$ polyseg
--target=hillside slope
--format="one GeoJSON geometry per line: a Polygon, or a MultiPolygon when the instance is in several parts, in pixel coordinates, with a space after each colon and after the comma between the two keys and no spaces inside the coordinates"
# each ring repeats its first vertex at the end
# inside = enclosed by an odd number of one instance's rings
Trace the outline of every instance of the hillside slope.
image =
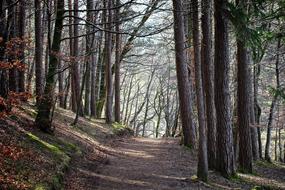
{"type": "Polygon", "coordinates": [[[0,189],[34,189],[41,190],[50,189],[83,190],[141,189],[169,190],[204,189],[285,189],[285,166],[261,162],[255,163],[255,175],[238,174],[236,178],[229,180],[222,178],[218,173],[210,172],[210,178],[208,184],[197,181],[195,174],[197,165],[196,153],[179,145],[178,139],[151,139],[130,137],[131,131],[119,125],[106,125],[103,121],[80,118],[78,126],[71,126],[74,116],[72,112],[60,109],[56,110],[54,121],[55,131],[54,135],[44,134],[32,125],[35,113],[30,105],[16,111],[13,115],[0,122],[0,189]]]}

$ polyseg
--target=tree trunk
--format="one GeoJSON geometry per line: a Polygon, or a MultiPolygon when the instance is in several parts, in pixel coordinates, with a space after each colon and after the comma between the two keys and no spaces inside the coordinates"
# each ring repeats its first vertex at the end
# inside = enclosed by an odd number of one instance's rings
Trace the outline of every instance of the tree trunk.
{"type": "MultiPolygon", "coordinates": [[[[275,93],[271,104],[270,109],[268,120],[267,129],[267,134],[265,150],[265,159],[269,162],[273,161],[271,159],[270,151],[271,145],[271,136],[272,126],[274,110],[275,106],[277,102],[278,97],[278,93],[275,93]]],[[[279,38],[277,44],[277,55],[275,64],[276,80],[276,89],[279,90],[280,88],[279,71],[279,54],[280,56],[279,52],[281,45],[281,38],[279,38]]]]}
{"type": "Polygon", "coordinates": [[[96,77],[97,79],[96,70],[97,72],[96,65],[97,67],[96,61],[96,57],[94,54],[92,57],[91,74],[91,87],[90,108],[91,113],[90,113],[92,117],[96,117],[96,77]]]}
{"type": "MultiPolygon", "coordinates": [[[[131,93],[133,85],[134,74],[133,76],[132,74],[129,85],[127,89],[128,89],[128,92],[126,102],[126,107],[125,112],[124,123],[127,124],[126,121],[127,123],[127,117],[129,108],[130,98],[131,93]]],[[[148,94],[147,92],[146,94],[148,94]]]]}
{"type": "Polygon", "coordinates": [[[78,108],[79,110],[79,115],[83,117],[83,113],[82,107],[81,103],[79,107],[77,107],[77,102],[79,101],[80,93],[80,72],[78,59],[79,51],[79,40],[77,37],[79,34],[79,30],[78,26],[79,22],[79,18],[78,20],[79,14],[78,10],[79,8],[79,4],[78,0],[74,0],[73,9],[74,9],[73,34],[74,38],[73,41],[73,50],[72,55],[74,60],[73,64],[72,75],[72,79],[73,79],[72,83],[73,91],[72,89],[73,95],[73,111],[77,112],[76,111],[78,108]]]}
{"type": "MultiPolygon", "coordinates": [[[[13,4],[16,3],[12,0],[7,0],[7,8],[8,6],[7,21],[8,26],[7,29],[7,42],[12,44],[14,43],[13,41],[17,36],[17,26],[16,21],[17,17],[16,10],[16,5],[13,4]]],[[[10,68],[8,72],[9,72],[9,91],[18,92],[18,82],[17,77],[18,79],[18,73],[16,68],[10,68]]],[[[7,51],[6,53],[7,59],[8,57],[8,62],[12,63],[14,59],[18,58],[14,55],[13,56],[11,51],[7,51]]]]}
{"type": "MultiPolygon", "coordinates": [[[[18,35],[21,40],[24,40],[25,34],[25,19],[26,15],[25,12],[26,4],[24,1],[20,1],[19,3],[18,20],[18,35]]],[[[25,92],[25,71],[18,71],[19,76],[18,78],[18,82],[19,92],[25,92]]],[[[19,57],[21,63],[25,64],[25,60],[24,45],[21,45],[21,47],[22,51],[20,56],[19,57]]]]}
{"type": "MultiPolygon", "coordinates": [[[[106,75],[105,74],[106,80],[106,107],[105,111],[106,123],[110,124],[111,122],[112,124],[112,119],[113,95],[113,88],[112,69],[112,62],[111,58],[112,54],[112,34],[108,32],[106,32],[105,37],[105,47],[106,51],[105,58],[106,63],[105,67],[105,71],[106,75]]],[[[112,0],[104,0],[107,1],[108,5],[104,6],[108,8],[108,16],[107,23],[104,27],[108,30],[112,30],[112,26],[111,25],[113,19],[112,12],[112,8],[111,10],[112,4],[112,0]]]]}
{"type": "MultiPolygon", "coordinates": [[[[92,61],[94,61],[94,55],[93,50],[94,44],[95,38],[94,40],[95,35],[93,34],[94,35],[87,35],[86,40],[86,74],[85,83],[86,81],[85,88],[85,94],[84,111],[85,115],[90,115],[90,109],[91,105],[90,103],[91,99],[91,95],[90,93],[92,89],[91,88],[92,83],[91,82],[91,69],[93,69],[92,65],[93,67],[92,61]]],[[[94,15],[92,11],[94,9],[94,5],[92,0],[88,0],[87,3],[87,18],[88,22],[93,23],[94,23],[94,15]]],[[[92,33],[92,27],[89,25],[87,25],[86,28],[86,33],[89,34],[91,31],[92,33]]]]}
{"type": "Polygon", "coordinates": [[[254,68],[254,101],[254,108],[255,118],[255,122],[257,126],[258,143],[258,147],[259,157],[262,158],[262,145],[261,134],[260,123],[261,109],[258,103],[258,98],[257,100],[258,92],[259,83],[260,69],[260,64],[255,63],[256,66],[254,68]]]}
{"type": "Polygon", "coordinates": [[[203,36],[201,46],[201,60],[204,70],[204,90],[206,106],[207,122],[207,136],[208,160],[209,168],[214,170],[216,161],[216,123],[215,112],[214,91],[214,87],[213,83],[214,75],[212,55],[212,27],[211,10],[212,0],[202,0],[202,32],[203,36]]]}
{"type": "Polygon", "coordinates": [[[238,116],[239,142],[239,167],[242,172],[247,173],[252,173],[252,144],[251,137],[250,120],[251,114],[250,116],[251,107],[250,102],[251,104],[250,97],[250,87],[249,83],[251,83],[250,76],[250,70],[248,60],[248,55],[247,50],[244,43],[241,39],[237,39],[237,48],[238,80],[238,116]]]}
{"type": "MultiPolygon", "coordinates": [[[[0,61],[5,61],[5,53],[7,38],[7,34],[6,27],[7,29],[6,22],[7,22],[6,17],[6,13],[4,9],[5,7],[6,6],[4,1],[1,1],[0,4],[0,37],[2,37],[2,39],[0,42],[0,61]]],[[[7,98],[8,94],[8,74],[6,70],[7,69],[1,69],[0,72],[0,82],[1,80],[0,87],[0,96],[3,98],[7,98]]]]}
{"type": "Polygon", "coordinates": [[[215,100],[217,123],[216,122],[217,130],[216,154],[217,156],[216,167],[217,171],[221,172],[222,175],[226,177],[230,177],[235,174],[235,164],[233,144],[233,140],[230,105],[229,78],[229,50],[228,46],[229,42],[228,35],[228,19],[225,11],[227,4],[227,0],[217,0],[214,2],[215,12],[215,72],[215,100]]]}
{"type": "Polygon", "coordinates": [[[258,134],[258,129],[256,124],[255,115],[256,115],[255,112],[254,95],[254,91],[253,87],[254,81],[252,75],[253,77],[253,73],[251,68],[249,68],[250,70],[249,76],[250,78],[249,86],[250,102],[250,122],[251,126],[250,128],[251,132],[252,150],[252,155],[254,160],[258,160],[260,158],[259,151],[258,134]]]}
{"type": "Polygon", "coordinates": [[[54,52],[49,55],[49,67],[48,74],[46,78],[46,83],[44,93],[44,95],[40,102],[38,106],[38,113],[36,117],[36,125],[42,130],[46,132],[50,132],[51,130],[51,122],[52,120],[51,115],[51,111],[53,104],[54,95],[55,83],[55,74],[58,67],[59,60],[57,56],[59,54],[60,50],[61,38],[63,26],[64,6],[64,0],[58,0],[57,3],[56,17],[55,24],[53,39],[52,47],[51,51],[54,52]]]}
{"type": "Polygon", "coordinates": [[[196,88],[197,108],[198,112],[199,132],[199,142],[198,157],[198,161],[197,176],[203,181],[207,181],[208,179],[208,174],[207,145],[206,128],[206,124],[204,98],[202,78],[201,56],[200,45],[199,47],[200,42],[199,23],[199,9],[198,0],[191,0],[192,10],[192,21],[193,25],[192,29],[193,41],[194,52],[195,72],[195,82],[196,88]]]}
{"type": "Polygon", "coordinates": [[[193,116],[191,110],[192,102],[191,92],[187,64],[186,60],[185,47],[185,43],[184,24],[182,2],[181,0],[173,0],[174,16],[174,35],[175,41],[176,63],[176,67],[178,86],[181,115],[182,126],[184,138],[183,143],[185,146],[194,147],[196,146],[196,136],[194,127],[192,124],[192,120],[193,116]]]}
{"type": "MultiPolygon", "coordinates": [[[[120,107],[120,71],[121,57],[120,59],[121,51],[121,34],[117,33],[116,36],[116,42],[115,67],[115,121],[119,123],[121,122],[120,107]]],[[[120,32],[120,10],[118,7],[116,10],[116,32],[120,32]]],[[[121,3],[120,4],[120,0],[116,0],[116,6],[119,7],[121,3]]]]}
{"type": "Polygon", "coordinates": [[[59,106],[62,108],[64,108],[64,97],[66,92],[64,88],[64,72],[62,70],[62,62],[63,61],[59,60],[58,71],[59,72],[58,75],[58,84],[59,100],[59,106]]]}

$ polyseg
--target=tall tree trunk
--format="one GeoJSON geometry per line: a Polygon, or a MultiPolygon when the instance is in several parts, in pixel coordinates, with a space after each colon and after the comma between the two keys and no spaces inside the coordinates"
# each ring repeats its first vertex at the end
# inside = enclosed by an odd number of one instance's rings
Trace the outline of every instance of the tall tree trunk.
{"type": "Polygon", "coordinates": [[[75,61],[73,56],[74,48],[74,41],[73,36],[74,38],[73,21],[73,13],[72,8],[73,10],[72,3],[73,3],[72,0],[68,0],[69,18],[68,17],[69,31],[69,38],[70,36],[69,43],[69,51],[71,67],[70,68],[70,77],[71,95],[71,99],[70,106],[73,112],[77,111],[76,110],[76,96],[74,84],[74,77],[73,79],[74,71],[74,67],[75,61]]]}
{"type": "MultiPolygon", "coordinates": [[[[7,37],[8,43],[14,43],[13,41],[17,36],[17,26],[16,22],[17,18],[16,14],[17,12],[16,10],[17,6],[13,4],[15,3],[14,0],[6,0],[8,9],[7,18],[7,24],[8,22],[7,29],[7,33],[8,33],[7,37]]],[[[18,79],[18,73],[16,68],[13,68],[9,69],[9,91],[17,92],[18,90],[18,82],[17,77],[18,79]]],[[[18,58],[14,55],[13,56],[11,51],[7,51],[6,53],[7,59],[8,57],[8,62],[12,63],[14,59],[18,58]]]]}
{"type": "MultiPolygon", "coordinates": [[[[18,34],[19,38],[23,41],[25,36],[25,24],[26,20],[25,19],[26,13],[25,11],[26,5],[25,1],[20,1],[19,4],[18,19],[18,34]]],[[[18,79],[19,88],[19,92],[25,92],[25,71],[18,71],[19,76],[18,79]]],[[[20,61],[24,64],[25,64],[25,58],[24,45],[21,45],[21,49],[22,51],[20,56],[19,57],[20,61]]]]}
{"type": "Polygon", "coordinates": [[[215,12],[214,17],[215,15],[215,101],[217,121],[216,125],[217,129],[216,156],[217,156],[216,167],[217,171],[221,172],[222,176],[229,177],[235,174],[235,164],[233,142],[232,125],[231,120],[229,82],[229,54],[228,23],[228,19],[226,13],[227,0],[216,0],[214,2],[215,12]]]}
{"type": "Polygon", "coordinates": [[[59,106],[62,108],[64,108],[64,97],[66,92],[64,88],[64,72],[62,70],[63,65],[61,60],[59,60],[58,69],[58,83],[59,99],[59,106]]]}
{"type": "Polygon", "coordinates": [[[207,124],[207,138],[208,160],[209,168],[214,170],[216,161],[216,123],[215,112],[214,91],[214,87],[213,83],[214,75],[212,53],[212,21],[211,16],[212,18],[211,10],[212,0],[202,0],[202,18],[201,16],[202,24],[202,32],[203,36],[201,46],[201,61],[203,66],[204,72],[204,89],[206,106],[207,124]]]}
{"type": "Polygon", "coordinates": [[[66,79],[65,93],[64,96],[64,107],[62,108],[67,109],[67,104],[70,90],[71,82],[71,73],[69,72],[66,79]]]}
{"type": "MultiPolygon", "coordinates": [[[[105,60],[106,61],[105,70],[106,76],[105,74],[106,80],[106,107],[105,111],[106,123],[110,124],[111,122],[112,124],[112,116],[113,96],[113,89],[112,70],[112,62],[111,58],[112,54],[112,34],[108,32],[106,32],[105,37],[106,37],[105,42],[105,47],[106,51],[105,60]]],[[[112,0],[108,0],[108,4],[106,6],[108,10],[108,17],[106,27],[107,30],[111,30],[112,28],[112,22],[113,18],[112,13],[112,0]]]]}
{"type": "Polygon", "coordinates": [[[193,41],[194,52],[195,72],[195,82],[196,88],[197,108],[198,112],[199,132],[199,140],[198,159],[197,177],[206,182],[208,179],[208,166],[207,147],[206,124],[205,111],[204,98],[202,78],[201,56],[200,45],[199,47],[200,41],[200,39],[199,34],[200,36],[199,27],[199,9],[198,0],[191,0],[192,10],[192,21],[193,25],[192,29],[193,41]]]}
{"type": "Polygon", "coordinates": [[[256,115],[255,112],[254,94],[253,83],[254,85],[253,74],[251,67],[250,69],[249,67],[250,71],[249,75],[250,79],[249,85],[250,103],[250,122],[251,126],[250,128],[251,132],[252,150],[252,155],[254,160],[258,160],[260,158],[259,151],[258,134],[258,129],[256,124],[255,115],[256,115]]]}
{"type": "MultiPolygon", "coordinates": [[[[119,34],[120,30],[120,9],[118,8],[116,10],[116,32],[118,32],[116,35],[116,41],[115,64],[115,121],[117,122],[121,122],[120,107],[120,71],[121,57],[120,59],[121,51],[121,34],[119,34]]],[[[116,0],[116,7],[118,7],[121,5],[120,0],[116,0]]]]}
{"type": "Polygon", "coordinates": [[[49,67],[48,74],[46,78],[46,83],[43,97],[40,102],[38,106],[38,113],[36,117],[36,125],[42,130],[46,132],[50,132],[52,123],[51,122],[52,120],[51,115],[51,111],[53,104],[54,96],[55,82],[56,82],[55,78],[55,74],[58,67],[59,60],[57,56],[60,51],[61,38],[63,26],[64,6],[64,0],[58,0],[57,3],[56,17],[53,37],[53,41],[51,49],[51,52],[49,56],[49,67]]]}
{"type": "Polygon", "coordinates": [[[181,113],[181,117],[183,133],[184,136],[183,141],[184,146],[195,147],[196,145],[196,136],[195,131],[192,120],[193,117],[191,109],[192,100],[191,93],[188,71],[186,59],[185,48],[185,43],[184,24],[182,2],[181,0],[173,0],[174,16],[174,35],[175,41],[176,63],[176,68],[178,85],[179,97],[181,113]]]}
{"type": "Polygon", "coordinates": [[[35,82],[36,88],[35,86],[36,92],[37,99],[36,97],[36,100],[38,106],[43,92],[44,85],[43,80],[43,52],[42,45],[43,41],[42,36],[42,23],[41,19],[42,15],[41,0],[36,0],[34,1],[35,11],[35,73],[36,79],[35,77],[35,82]]]}
{"type": "MultiPolygon", "coordinates": [[[[91,87],[90,108],[91,113],[90,111],[90,113],[92,117],[96,117],[96,80],[97,76],[96,73],[97,69],[96,68],[97,66],[96,55],[93,55],[92,57],[91,74],[91,87]]],[[[96,46],[97,48],[97,45],[96,46]]]]}
{"type": "Polygon", "coordinates": [[[251,114],[250,116],[251,107],[250,102],[251,104],[250,97],[250,87],[249,83],[251,83],[250,78],[250,70],[249,66],[247,49],[246,49],[245,44],[241,39],[237,39],[237,48],[238,80],[238,91],[237,89],[238,97],[238,116],[239,142],[239,167],[242,172],[247,173],[252,173],[252,144],[251,137],[250,120],[251,114]]]}
{"type": "MultiPolygon", "coordinates": [[[[270,109],[268,120],[267,129],[267,134],[265,150],[265,159],[269,162],[273,161],[271,159],[270,151],[271,145],[271,135],[273,118],[274,110],[275,106],[277,102],[278,97],[278,93],[275,93],[271,104],[270,109]]],[[[275,65],[276,81],[276,89],[279,90],[280,88],[279,70],[279,63],[280,55],[279,51],[281,46],[281,38],[278,38],[277,47],[277,53],[275,65]]]]}
{"type": "MultiPolygon", "coordinates": [[[[94,34],[92,35],[87,35],[86,40],[86,74],[85,83],[86,81],[85,88],[85,93],[84,112],[86,115],[90,115],[90,109],[91,103],[90,105],[91,97],[91,93],[90,95],[91,89],[91,84],[92,86],[91,79],[91,73],[92,65],[93,67],[92,61],[94,61],[94,55],[93,50],[94,44],[95,38],[94,40],[95,35],[94,34]]],[[[94,15],[92,11],[94,9],[94,5],[92,0],[88,0],[87,3],[87,18],[88,22],[93,23],[94,21],[94,15]]],[[[87,34],[91,32],[92,32],[92,27],[90,27],[89,24],[86,28],[87,34]]]]}
{"type": "MultiPolygon", "coordinates": [[[[7,29],[6,23],[7,25],[6,15],[6,11],[3,9],[7,6],[6,5],[5,1],[1,1],[0,4],[0,36],[2,39],[0,42],[0,61],[5,61],[5,53],[7,38],[7,34],[6,27],[7,29]]],[[[0,72],[0,82],[1,80],[0,87],[0,94],[2,98],[7,98],[8,94],[8,74],[6,70],[7,69],[1,69],[0,72]]],[[[2,111],[1,108],[0,111],[2,111]]]]}
{"type": "Polygon", "coordinates": [[[258,99],[257,98],[258,94],[259,82],[259,78],[261,69],[260,68],[260,64],[256,63],[253,64],[255,64],[254,71],[254,94],[254,107],[255,119],[255,123],[257,126],[258,144],[259,157],[262,158],[262,145],[261,134],[260,123],[261,109],[258,103],[258,99]]]}
{"type": "Polygon", "coordinates": [[[79,53],[79,40],[77,37],[79,34],[79,26],[78,28],[79,21],[78,16],[79,18],[79,13],[78,11],[79,7],[79,2],[78,0],[74,0],[73,7],[74,11],[73,32],[74,37],[73,42],[73,53],[72,55],[75,60],[73,64],[73,70],[72,74],[73,84],[73,88],[72,93],[73,91],[73,96],[74,102],[73,109],[74,111],[78,109],[79,109],[79,115],[83,117],[83,113],[82,107],[81,103],[79,107],[77,107],[77,102],[79,101],[80,93],[80,73],[78,57],[79,53]]]}
{"type": "MultiPolygon", "coordinates": [[[[132,75],[130,81],[129,85],[127,89],[128,89],[128,92],[126,102],[126,107],[125,112],[124,116],[125,115],[124,119],[124,123],[127,124],[126,122],[127,122],[128,111],[129,111],[130,98],[132,90],[133,84],[134,75],[132,75]]],[[[147,92],[146,94],[148,94],[147,92]]]]}

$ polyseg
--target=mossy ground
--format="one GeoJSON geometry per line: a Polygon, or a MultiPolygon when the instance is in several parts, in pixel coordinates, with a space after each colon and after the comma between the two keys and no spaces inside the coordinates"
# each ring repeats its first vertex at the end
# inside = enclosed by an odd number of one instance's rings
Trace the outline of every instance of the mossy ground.
{"type": "Polygon", "coordinates": [[[16,114],[2,120],[1,119],[0,130],[0,144],[2,145],[0,148],[0,152],[2,159],[0,159],[1,170],[0,171],[0,189],[9,189],[13,190],[30,189],[42,190],[55,189],[62,189],[62,185],[64,174],[68,167],[72,156],[80,153],[79,148],[74,144],[65,141],[58,136],[44,134],[36,129],[33,125],[31,118],[27,117],[23,117],[16,114]]]}

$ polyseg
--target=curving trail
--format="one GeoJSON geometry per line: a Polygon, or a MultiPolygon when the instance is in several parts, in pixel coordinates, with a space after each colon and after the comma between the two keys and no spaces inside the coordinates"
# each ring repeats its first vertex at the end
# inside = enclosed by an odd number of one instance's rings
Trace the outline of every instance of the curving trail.
{"type": "Polygon", "coordinates": [[[153,189],[153,190],[196,189],[208,189],[198,182],[193,182],[190,177],[196,174],[196,162],[193,158],[193,154],[190,154],[188,150],[180,146],[177,140],[169,139],[162,139],[158,140],[154,139],[138,138],[131,138],[129,139],[122,139],[115,143],[114,151],[109,157],[109,161],[107,165],[100,166],[99,172],[92,174],[98,178],[98,185],[96,189],[101,190],[149,190],[153,189]]]}

